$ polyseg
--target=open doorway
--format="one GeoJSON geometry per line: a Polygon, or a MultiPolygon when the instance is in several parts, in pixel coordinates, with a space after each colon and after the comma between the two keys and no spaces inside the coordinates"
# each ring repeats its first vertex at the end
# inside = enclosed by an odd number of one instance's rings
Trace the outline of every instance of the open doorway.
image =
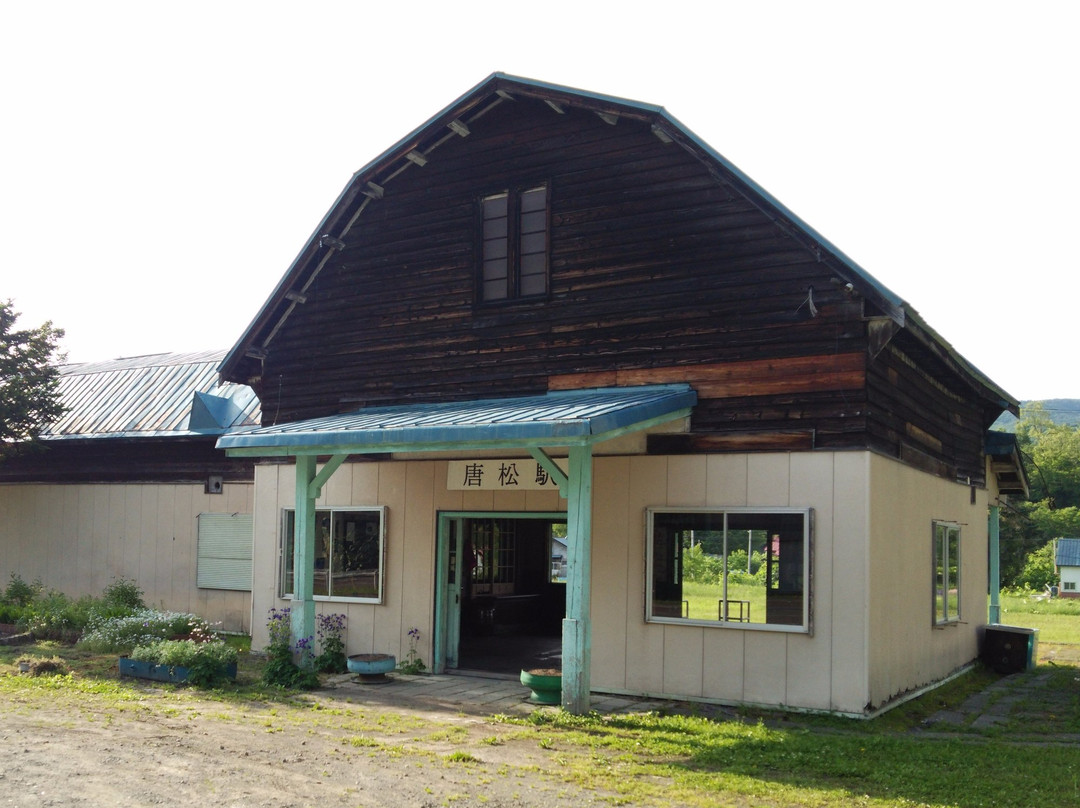
{"type": "Polygon", "coordinates": [[[440,572],[442,596],[436,599],[442,613],[436,615],[442,658],[435,660],[451,670],[456,669],[517,676],[522,669],[561,668],[561,628],[566,606],[566,514],[446,514],[440,521],[440,572]]]}

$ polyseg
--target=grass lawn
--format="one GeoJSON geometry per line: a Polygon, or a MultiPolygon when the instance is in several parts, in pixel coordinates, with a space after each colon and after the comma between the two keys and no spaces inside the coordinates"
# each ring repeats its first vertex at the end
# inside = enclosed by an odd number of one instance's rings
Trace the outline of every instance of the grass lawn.
{"type": "MultiPolygon", "coordinates": [[[[1057,666],[1040,667],[1038,674],[1053,677],[1045,691],[1056,696],[1035,722],[981,730],[964,726],[944,734],[922,731],[924,718],[960,703],[999,678],[980,668],[870,722],[762,711],[706,715],[690,707],[688,714],[574,717],[557,710],[542,710],[527,718],[492,716],[483,732],[483,744],[518,745],[534,767],[539,754],[545,775],[571,787],[610,795],[612,805],[749,806],[978,806],[1055,808],[1080,804],[1080,760],[1075,739],[1080,730],[1080,668],[1057,666]]],[[[238,683],[212,691],[170,686],[144,687],[115,676],[115,656],[89,654],[61,644],[43,643],[32,646],[0,647],[0,715],[13,704],[24,710],[37,701],[78,705],[78,710],[120,721],[134,709],[175,712],[186,702],[211,734],[214,721],[235,722],[239,716],[270,712],[279,723],[310,727],[312,733],[352,731],[361,712],[370,726],[363,743],[372,755],[423,763],[430,738],[459,726],[461,716],[393,718],[394,731],[383,740],[374,730],[385,723],[366,706],[342,709],[331,693],[294,694],[260,685],[261,659],[242,653],[238,683]],[[56,657],[71,671],[67,676],[34,678],[17,675],[16,660],[25,655],[56,657]]],[[[478,778],[526,776],[509,764],[483,764],[482,745],[467,753],[478,778]]],[[[1024,626],[1043,613],[1016,607],[1009,615],[1024,626]]],[[[1074,629],[1064,629],[1061,637],[1077,639],[1074,629]]]]}
{"type": "Polygon", "coordinates": [[[1080,666],[1080,599],[1048,598],[1036,592],[1012,592],[1001,594],[1001,624],[1038,629],[1037,655],[1039,664],[1080,666]]]}

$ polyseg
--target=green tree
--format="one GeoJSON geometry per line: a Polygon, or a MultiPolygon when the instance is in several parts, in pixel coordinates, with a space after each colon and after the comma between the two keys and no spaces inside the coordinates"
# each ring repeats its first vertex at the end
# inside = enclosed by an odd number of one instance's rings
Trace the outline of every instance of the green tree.
{"type": "Polygon", "coordinates": [[[49,321],[36,328],[19,330],[15,326],[19,316],[10,300],[0,302],[0,459],[16,451],[37,437],[43,428],[61,416],[65,410],[59,395],[59,364],[65,358],[59,349],[59,342],[64,333],[49,321]]]}
{"type": "Polygon", "coordinates": [[[1080,427],[1070,424],[1055,423],[1040,403],[1026,406],[1016,428],[1016,436],[1030,484],[1030,502],[1012,502],[1003,513],[1001,528],[1001,578],[1004,586],[1022,586],[1029,556],[1045,546],[1054,538],[1080,536],[1080,427]]]}
{"type": "Polygon", "coordinates": [[[1054,543],[1052,541],[1029,554],[1023,569],[1016,581],[1016,585],[1036,590],[1042,590],[1047,586],[1051,586],[1057,583],[1057,572],[1054,560],[1054,543]]]}

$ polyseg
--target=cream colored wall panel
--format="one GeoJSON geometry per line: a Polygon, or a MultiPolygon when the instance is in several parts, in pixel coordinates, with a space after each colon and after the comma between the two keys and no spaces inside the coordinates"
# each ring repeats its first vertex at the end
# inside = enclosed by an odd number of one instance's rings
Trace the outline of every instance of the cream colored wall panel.
{"type": "Polygon", "coordinates": [[[108,561],[109,531],[109,520],[110,486],[99,485],[86,486],[93,504],[93,517],[90,552],[90,564],[89,569],[98,570],[107,569],[108,561]]]}
{"type": "Polygon", "coordinates": [[[625,457],[606,457],[595,460],[593,477],[591,609],[592,625],[592,666],[594,687],[625,689],[626,647],[626,627],[632,607],[629,601],[632,588],[628,587],[631,547],[635,544],[627,539],[631,531],[629,520],[629,491],[630,459],[625,457]]]}
{"type": "Polygon", "coordinates": [[[789,502],[789,454],[752,454],[747,456],[747,505],[787,506],[789,502]]]}
{"type": "Polygon", "coordinates": [[[868,638],[867,611],[869,607],[869,591],[867,579],[869,568],[867,544],[869,536],[868,477],[870,455],[860,452],[834,453],[833,477],[834,481],[830,574],[832,586],[826,618],[829,622],[829,632],[815,632],[815,636],[831,644],[831,701],[835,709],[861,712],[868,700],[868,638]]]}
{"type": "Polygon", "coordinates": [[[380,463],[366,461],[352,464],[345,464],[351,470],[351,487],[348,504],[359,506],[369,506],[373,504],[377,504],[380,463]]]}
{"type": "Polygon", "coordinates": [[[138,564],[134,577],[144,587],[154,588],[157,579],[156,560],[161,544],[161,536],[158,531],[157,516],[159,512],[158,493],[161,487],[157,485],[143,485],[138,487],[139,511],[137,524],[131,534],[132,553],[137,557],[138,564]]]}
{"type": "Polygon", "coordinates": [[[558,491],[525,491],[525,510],[533,512],[561,512],[567,510],[567,500],[562,498],[558,491]]]}
{"type": "Polygon", "coordinates": [[[526,492],[522,491],[494,491],[493,507],[496,511],[505,512],[520,512],[526,510],[526,492]]]}
{"type": "Polygon", "coordinates": [[[480,511],[482,512],[494,510],[494,491],[466,491],[462,493],[462,509],[466,511],[480,511]]]}
{"type": "Polygon", "coordinates": [[[703,697],[703,653],[705,629],[695,626],[665,625],[664,630],[664,641],[663,648],[664,658],[663,693],[676,693],[689,697],[703,697]]]}
{"type": "Polygon", "coordinates": [[[748,459],[746,454],[732,454],[728,455],[710,455],[706,457],[706,499],[711,505],[731,507],[743,506],[747,503],[748,459]]]}
{"type": "Polygon", "coordinates": [[[790,504],[797,507],[813,507],[813,525],[811,571],[809,579],[811,586],[811,618],[814,636],[788,635],[788,698],[791,703],[818,709],[830,709],[832,698],[830,683],[832,678],[832,607],[833,597],[834,511],[835,488],[834,469],[837,457],[834,453],[797,453],[790,456],[791,479],[790,504]]]}
{"type": "MultiPolygon", "coordinates": [[[[263,649],[267,643],[266,624],[269,610],[278,605],[276,598],[279,577],[277,541],[279,536],[281,513],[279,503],[281,465],[256,465],[255,470],[256,481],[253,514],[253,577],[251,630],[253,649],[263,649]]],[[[288,477],[292,480],[291,469],[288,477]]]]}
{"type": "Polygon", "coordinates": [[[172,569],[172,561],[176,543],[176,538],[173,523],[175,516],[179,485],[164,485],[159,487],[159,500],[155,515],[154,534],[157,541],[157,551],[154,555],[152,574],[154,591],[167,592],[170,602],[179,602],[183,596],[174,585],[172,569]]]}
{"type": "Polygon", "coordinates": [[[401,633],[404,568],[406,563],[405,546],[405,520],[407,504],[407,469],[409,464],[405,462],[379,463],[379,505],[387,506],[386,557],[384,569],[384,602],[376,611],[374,630],[375,652],[396,654],[401,644],[401,633]]]}
{"type": "Polygon", "coordinates": [[[744,676],[744,699],[752,703],[788,704],[787,685],[788,658],[787,653],[787,636],[781,633],[759,631],[748,632],[745,641],[744,676]]]}
{"type": "Polygon", "coordinates": [[[645,557],[645,509],[650,506],[667,505],[667,458],[662,456],[634,456],[629,458],[630,477],[628,482],[627,515],[627,577],[624,585],[627,598],[626,619],[626,659],[634,663],[626,665],[624,677],[626,690],[648,693],[662,693],[664,681],[664,626],[646,623],[644,617],[645,557]]]}
{"type": "MultiPolygon", "coordinates": [[[[23,484],[15,486],[0,486],[0,502],[11,501],[19,523],[34,523],[35,529],[11,544],[12,553],[5,552],[3,573],[17,572],[29,580],[40,578],[48,586],[75,598],[87,595],[97,596],[118,579],[127,577],[140,587],[149,606],[194,613],[234,631],[248,626],[249,596],[245,593],[211,599],[200,596],[196,586],[193,562],[197,538],[192,528],[203,501],[192,494],[202,486],[169,484],[23,484]],[[25,557],[32,544],[33,571],[6,567],[8,557],[25,557]]],[[[234,503],[250,502],[253,486],[245,485],[232,495],[234,503]]],[[[216,497],[218,505],[225,505],[225,497],[216,497]]],[[[5,532],[13,520],[3,519],[5,532]]]]}
{"type": "Polygon", "coordinates": [[[872,471],[876,495],[873,501],[873,531],[870,578],[875,594],[871,616],[874,638],[888,638],[872,645],[871,700],[877,705],[912,687],[937,681],[977,657],[977,626],[986,622],[985,611],[987,533],[985,492],[977,492],[972,504],[970,487],[933,477],[884,458],[873,458],[872,471]],[[933,627],[932,586],[933,581],[932,526],[935,520],[955,522],[961,526],[961,623],[941,627],[933,627]],[[917,618],[899,626],[893,615],[904,612],[917,618]]]}
{"type": "Polygon", "coordinates": [[[744,700],[744,693],[745,639],[747,632],[739,630],[719,629],[704,630],[703,642],[702,691],[708,698],[724,701],[739,702],[744,700]]]}
{"type": "Polygon", "coordinates": [[[401,620],[399,627],[399,644],[395,652],[401,660],[409,649],[408,631],[415,627],[421,631],[417,648],[426,665],[431,663],[434,615],[435,548],[436,542],[435,501],[434,490],[436,485],[445,486],[445,478],[436,478],[434,464],[430,462],[410,462],[407,467],[407,505],[405,512],[403,555],[405,561],[401,586],[402,595],[401,620]]]}
{"type": "MultiPolygon", "coordinates": [[[[354,470],[357,464],[345,462],[339,467],[325,484],[319,502],[320,504],[333,503],[344,505],[354,504],[351,500],[354,470]]],[[[325,464],[318,464],[317,473],[323,470],[325,464]]]]}
{"type": "Polygon", "coordinates": [[[704,506],[706,502],[706,458],[703,454],[668,457],[668,467],[666,504],[670,506],[704,506]]]}

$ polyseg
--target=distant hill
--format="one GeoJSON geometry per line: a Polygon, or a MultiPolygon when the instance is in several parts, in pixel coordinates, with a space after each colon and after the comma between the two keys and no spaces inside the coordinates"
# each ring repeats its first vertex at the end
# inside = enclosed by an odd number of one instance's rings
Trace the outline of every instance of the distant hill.
{"type": "MultiPolygon", "coordinates": [[[[1080,399],[1050,399],[1038,401],[1021,401],[1021,413],[1029,406],[1033,404],[1041,404],[1054,422],[1069,425],[1080,425],[1080,399]]],[[[1013,431],[1018,419],[1009,413],[1004,413],[995,423],[992,428],[1013,431]]]]}

